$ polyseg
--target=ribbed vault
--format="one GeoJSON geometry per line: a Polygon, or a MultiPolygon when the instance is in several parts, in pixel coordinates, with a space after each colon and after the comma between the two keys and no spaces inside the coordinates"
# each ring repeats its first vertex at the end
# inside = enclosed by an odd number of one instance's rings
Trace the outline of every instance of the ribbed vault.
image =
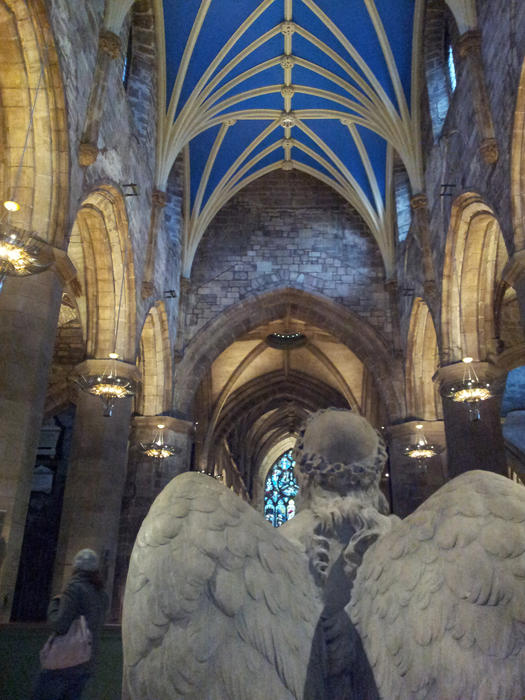
{"type": "Polygon", "coordinates": [[[255,3],[244,0],[188,0],[184,3],[157,0],[159,45],[167,60],[161,64],[161,111],[157,174],[158,186],[163,189],[178,153],[185,152],[186,203],[183,274],[189,277],[195,251],[207,227],[220,208],[245,185],[272,170],[296,168],[328,184],[358,210],[378,243],[388,275],[393,271],[394,249],[391,203],[388,196],[393,148],[404,162],[414,192],[422,190],[418,90],[422,0],[400,0],[393,5],[385,0],[359,0],[350,6],[343,0],[265,0],[255,3]]]}

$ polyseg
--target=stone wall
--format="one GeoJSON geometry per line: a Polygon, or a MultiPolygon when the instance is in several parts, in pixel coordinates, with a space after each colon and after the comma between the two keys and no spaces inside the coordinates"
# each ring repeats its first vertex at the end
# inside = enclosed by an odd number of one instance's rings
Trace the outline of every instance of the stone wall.
{"type": "Polygon", "coordinates": [[[245,188],[220,211],[208,229],[197,251],[191,276],[184,338],[186,345],[199,329],[225,309],[248,297],[280,288],[291,287],[323,295],[368,320],[383,338],[390,338],[391,328],[387,294],[384,289],[385,276],[380,254],[365,224],[355,211],[328,187],[301,173],[279,171],[268,175],[245,188]]]}
{"type": "MultiPolygon", "coordinates": [[[[122,50],[121,56],[111,62],[98,141],[99,154],[95,163],[87,168],[80,167],[78,160],[78,148],[83,129],[96,60],[99,32],[102,24],[104,4],[103,0],[93,0],[88,3],[79,3],[68,0],[46,0],[61,67],[67,103],[71,166],[69,215],[70,227],[83,200],[95,186],[105,183],[116,185],[127,195],[133,191],[127,185],[134,182],[139,196],[126,196],[126,206],[134,257],[137,311],[137,333],[139,334],[152,300],[142,299],[141,290],[147,247],[151,208],[151,197],[155,179],[156,131],[156,70],[153,37],[153,17],[149,0],[138,1],[124,24],[121,34],[122,50]],[[133,53],[127,92],[122,81],[122,73],[131,22],[133,25],[133,53]]],[[[159,250],[163,252],[156,266],[156,287],[160,292],[178,287],[179,272],[176,265],[165,263],[179,258],[178,229],[180,219],[173,225],[169,233],[162,229],[159,235],[159,250]]]]}
{"type": "MultiPolygon", "coordinates": [[[[510,179],[510,164],[513,120],[520,75],[525,51],[525,4],[516,0],[502,3],[498,0],[486,0],[478,3],[478,14],[482,40],[482,59],[499,151],[498,163],[491,165],[484,162],[479,151],[480,137],[474,116],[472,94],[473,82],[463,63],[456,54],[457,84],[440,136],[434,138],[429,111],[428,95],[424,90],[421,96],[425,180],[430,212],[431,243],[438,290],[441,288],[446,238],[448,232],[452,205],[458,196],[469,191],[478,193],[494,211],[500,224],[509,254],[513,252],[513,236],[510,179]],[[443,194],[444,183],[454,185],[443,194]]],[[[410,235],[406,242],[398,247],[398,272],[401,289],[413,290],[401,300],[402,326],[406,333],[414,296],[423,296],[422,277],[417,267],[417,245],[410,235]]],[[[422,72],[431,73],[436,67],[425,65],[422,72]]],[[[436,54],[431,52],[426,60],[437,61],[436,54]]],[[[435,325],[439,336],[439,324],[435,325]]]]}

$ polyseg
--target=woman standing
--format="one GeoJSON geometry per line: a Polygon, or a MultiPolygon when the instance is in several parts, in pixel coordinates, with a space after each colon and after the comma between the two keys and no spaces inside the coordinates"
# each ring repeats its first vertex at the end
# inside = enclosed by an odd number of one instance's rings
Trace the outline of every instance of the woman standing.
{"type": "Polygon", "coordinates": [[[101,630],[108,605],[108,598],[103,589],[103,582],[99,569],[99,557],[92,549],[83,549],[76,554],[73,561],[73,573],[63,593],[53,598],[48,606],[48,622],[56,635],[63,635],[67,633],[73,621],[83,614],[92,637],[92,652],[89,661],[75,666],[51,670],[45,669],[41,670],[32,700],[79,700],[86,684],[92,674],[101,630]]]}

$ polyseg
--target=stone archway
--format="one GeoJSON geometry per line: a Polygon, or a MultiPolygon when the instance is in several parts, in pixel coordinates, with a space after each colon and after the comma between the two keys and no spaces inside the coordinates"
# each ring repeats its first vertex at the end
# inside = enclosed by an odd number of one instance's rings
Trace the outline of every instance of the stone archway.
{"type": "Polygon", "coordinates": [[[512,138],[511,167],[511,192],[513,216],[515,251],[525,250],[525,61],[524,59],[517,95],[512,138]]]}
{"type": "Polygon", "coordinates": [[[168,324],[164,302],[158,301],[150,310],[145,320],[140,340],[139,355],[139,368],[142,378],[141,387],[136,402],[136,409],[139,414],[152,416],[161,414],[170,409],[172,382],[172,368],[170,354],[170,344],[168,324]]]}
{"type": "Polygon", "coordinates": [[[73,225],[68,249],[68,253],[77,271],[73,291],[82,325],[87,358],[103,358],[116,349],[121,359],[135,362],[135,323],[136,313],[133,256],[128,230],[128,221],[123,197],[115,187],[103,184],[90,193],[82,202],[73,225]]]}
{"type": "Polygon", "coordinates": [[[496,336],[495,311],[497,287],[508,259],[506,247],[498,222],[492,209],[475,193],[466,193],[458,198],[453,204],[449,231],[446,246],[443,277],[442,318],[443,358],[446,364],[461,360],[463,356],[470,355],[477,361],[485,361],[496,352],[495,342],[496,336]]]}
{"type": "Polygon", "coordinates": [[[427,305],[421,298],[417,298],[414,303],[411,316],[407,347],[406,375],[407,383],[407,412],[409,416],[425,420],[438,420],[442,418],[442,406],[437,386],[433,381],[433,377],[439,366],[439,353],[435,328],[431,313],[427,305]]]}
{"type": "Polygon", "coordinates": [[[174,391],[175,408],[185,417],[189,416],[197,387],[216,357],[238,337],[255,327],[269,321],[280,318],[291,312],[294,316],[328,331],[351,350],[363,363],[374,378],[384,403],[389,420],[396,420],[404,415],[404,393],[401,367],[389,352],[384,342],[370,325],[356,315],[323,297],[291,288],[285,288],[248,299],[229,309],[203,327],[185,349],[184,355],[175,372],[174,391]]]}
{"type": "Polygon", "coordinates": [[[21,206],[20,211],[11,215],[11,223],[33,231],[56,247],[61,247],[65,238],[67,213],[68,170],[67,123],[63,90],[58,59],[53,43],[44,2],[37,0],[31,4],[31,10],[23,0],[3,0],[0,4],[0,61],[2,68],[0,75],[0,101],[3,127],[7,136],[3,145],[4,170],[2,199],[15,198],[21,206]],[[22,165],[20,161],[28,130],[33,102],[35,107],[33,120],[22,165]],[[35,103],[36,89],[40,82],[38,97],[35,103]]]}

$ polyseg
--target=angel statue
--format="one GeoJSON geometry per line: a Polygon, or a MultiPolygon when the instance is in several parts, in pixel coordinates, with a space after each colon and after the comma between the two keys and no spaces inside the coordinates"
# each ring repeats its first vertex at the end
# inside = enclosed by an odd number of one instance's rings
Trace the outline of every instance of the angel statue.
{"type": "Polygon", "coordinates": [[[311,415],[299,435],[294,456],[301,497],[297,516],[276,530],[260,514],[217,481],[197,472],[178,475],[156,499],[140,530],[131,559],[124,602],[123,631],[125,678],[132,700],[438,700],[523,700],[525,696],[525,489],[500,475],[479,471],[468,472],[449,482],[403,521],[387,514],[387,504],[378,486],[387,455],[382,439],[365,419],[349,411],[330,409],[311,415]]]}

